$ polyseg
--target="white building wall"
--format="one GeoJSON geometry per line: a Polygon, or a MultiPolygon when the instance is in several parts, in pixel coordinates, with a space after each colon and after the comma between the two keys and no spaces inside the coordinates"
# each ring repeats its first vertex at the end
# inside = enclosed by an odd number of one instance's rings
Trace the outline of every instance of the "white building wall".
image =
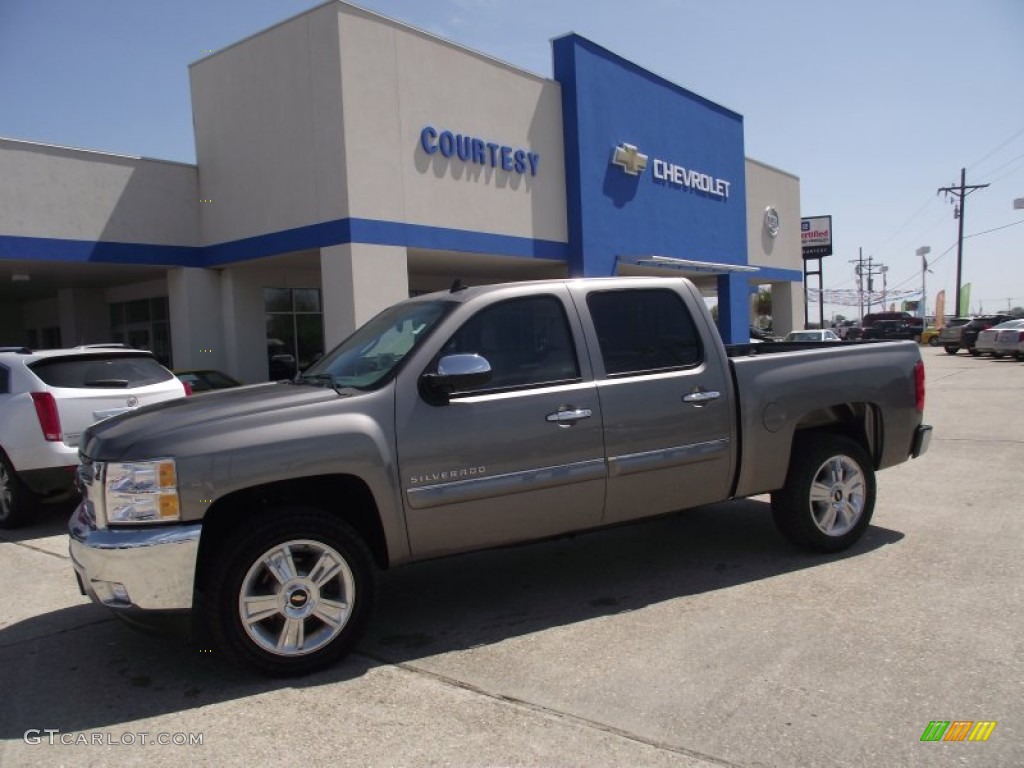
{"type": "Polygon", "coordinates": [[[333,5],[326,5],[280,24],[191,65],[190,72],[197,158],[200,169],[201,224],[203,244],[214,244],[341,218],[346,213],[345,174],[342,133],[338,17],[333,5]]]}
{"type": "MultiPolygon", "coordinates": [[[[802,273],[804,268],[801,245],[800,230],[801,216],[799,178],[795,176],[747,157],[745,162],[746,176],[748,246],[748,263],[753,266],[781,269],[802,273]],[[775,209],[779,217],[779,231],[775,239],[771,237],[765,224],[765,209],[770,206],[775,209]]],[[[802,283],[765,280],[771,287],[773,299],[773,329],[776,335],[782,335],[792,330],[803,328],[804,301],[802,283]]]]}
{"type": "Polygon", "coordinates": [[[332,6],[340,16],[342,96],[350,216],[566,242],[567,230],[560,85],[351,6],[339,4],[332,6]],[[420,144],[421,130],[427,125],[540,154],[537,176],[522,174],[425,153],[420,144]]]}
{"type": "Polygon", "coordinates": [[[189,246],[198,244],[198,219],[197,168],[191,165],[53,146],[0,138],[0,234],[13,236],[189,246]]]}
{"type": "Polygon", "coordinates": [[[745,165],[746,175],[748,245],[748,263],[752,265],[799,271],[803,269],[800,232],[800,222],[801,216],[799,178],[793,175],[746,157],[745,165]],[[770,206],[778,212],[780,223],[778,235],[773,239],[764,224],[765,209],[770,206]]]}

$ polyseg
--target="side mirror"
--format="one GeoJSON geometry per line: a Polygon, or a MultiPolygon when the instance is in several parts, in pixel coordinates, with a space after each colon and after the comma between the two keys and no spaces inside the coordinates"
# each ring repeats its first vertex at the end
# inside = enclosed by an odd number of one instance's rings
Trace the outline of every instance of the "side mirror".
{"type": "Polygon", "coordinates": [[[455,354],[442,357],[438,363],[436,373],[427,373],[420,377],[420,392],[429,403],[438,405],[447,404],[452,393],[461,390],[487,383],[492,377],[491,367],[487,359],[477,354],[455,354]]]}

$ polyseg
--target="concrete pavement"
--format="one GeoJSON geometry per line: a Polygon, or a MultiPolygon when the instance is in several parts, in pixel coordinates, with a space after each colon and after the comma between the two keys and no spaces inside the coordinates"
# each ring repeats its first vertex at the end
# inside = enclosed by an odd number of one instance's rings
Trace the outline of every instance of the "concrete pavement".
{"type": "Polygon", "coordinates": [[[52,511],[31,528],[0,534],[0,765],[257,765],[268,763],[354,765],[939,766],[1024,764],[1024,655],[1020,638],[1024,551],[1018,474],[1024,459],[1024,364],[956,356],[925,348],[929,387],[926,418],[937,429],[927,456],[881,473],[875,518],[864,541],[839,556],[809,556],[794,550],[774,532],[765,498],[707,507],[647,523],[568,539],[427,563],[383,574],[377,615],[357,653],[332,670],[297,681],[266,681],[227,666],[213,655],[171,639],[132,632],[78,595],[66,553],[65,511],[52,511]],[[919,739],[931,720],[997,721],[988,742],[924,743],[919,739]]]}

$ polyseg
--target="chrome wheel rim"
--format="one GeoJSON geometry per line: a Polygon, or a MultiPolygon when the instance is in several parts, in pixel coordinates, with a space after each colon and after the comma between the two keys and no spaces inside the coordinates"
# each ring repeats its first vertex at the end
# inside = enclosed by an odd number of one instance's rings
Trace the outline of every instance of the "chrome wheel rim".
{"type": "Polygon", "coordinates": [[[836,537],[844,535],[854,528],[862,516],[865,506],[866,478],[859,465],[848,456],[840,455],[829,459],[821,465],[815,474],[810,493],[810,511],[816,527],[827,536],[836,537]]]}
{"type": "Polygon", "coordinates": [[[353,574],[344,557],[333,547],[315,540],[293,540],[271,547],[252,564],[242,581],[238,603],[239,617],[248,636],[262,649],[278,656],[293,657],[312,653],[328,645],[341,633],[351,616],[356,594],[353,574]]]}

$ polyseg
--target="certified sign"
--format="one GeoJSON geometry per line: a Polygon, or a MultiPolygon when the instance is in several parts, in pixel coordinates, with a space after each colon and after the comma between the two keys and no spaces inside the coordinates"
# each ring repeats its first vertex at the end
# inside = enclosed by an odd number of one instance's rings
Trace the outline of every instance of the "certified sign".
{"type": "Polygon", "coordinates": [[[801,233],[802,255],[804,259],[816,259],[832,255],[832,216],[827,216],[805,218],[801,219],[801,233]]]}

